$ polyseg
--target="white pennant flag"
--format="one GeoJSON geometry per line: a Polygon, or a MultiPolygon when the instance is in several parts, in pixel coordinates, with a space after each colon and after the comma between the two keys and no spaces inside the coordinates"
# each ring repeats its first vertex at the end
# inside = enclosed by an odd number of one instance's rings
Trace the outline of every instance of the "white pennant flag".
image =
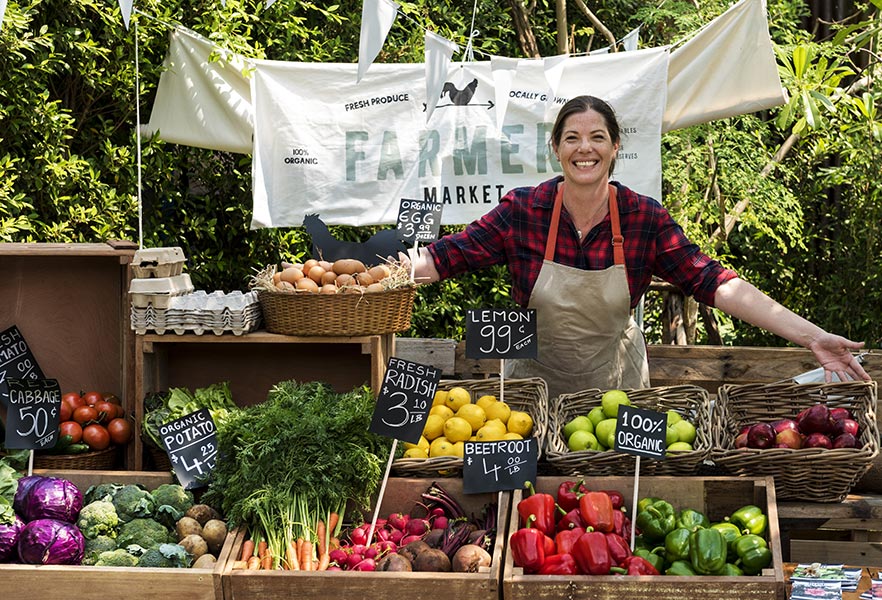
{"type": "Polygon", "coordinates": [[[2,29],[2,25],[3,19],[7,5],[7,0],[0,0],[0,29],[2,29]]]}
{"type": "Polygon", "coordinates": [[[640,26],[634,29],[625,36],[622,41],[623,45],[625,51],[633,51],[637,49],[638,45],[639,38],[639,34],[640,26]]]}
{"type": "Polygon", "coordinates": [[[501,131],[509,100],[509,96],[514,78],[518,67],[519,59],[499,56],[491,56],[491,71],[493,79],[494,89],[497,131],[501,131]]]}
{"type": "Polygon", "coordinates": [[[588,55],[602,55],[609,54],[610,50],[609,46],[598,49],[590,51],[588,55]]]}
{"type": "Polygon", "coordinates": [[[426,88],[426,121],[429,120],[439,100],[447,75],[452,56],[459,49],[457,44],[430,31],[426,30],[425,35],[425,52],[426,88]]]}
{"type": "Polygon", "coordinates": [[[545,78],[549,85],[550,91],[546,99],[546,112],[554,105],[566,61],[570,56],[566,54],[543,58],[543,69],[545,78]]]}
{"type": "Polygon", "coordinates": [[[129,27],[130,19],[133,7],[133,0],[119,0],[119,4],[122,15],[126,29],[130,28],[129,27]]]}
{"type": "Polygon", "coordinates": [[[359,45],[359,59],[357,73],[357,82],[361,80],[381,49],[397,15],[398,5],[390,0],[363,0],[363,6],[359,45]]]}

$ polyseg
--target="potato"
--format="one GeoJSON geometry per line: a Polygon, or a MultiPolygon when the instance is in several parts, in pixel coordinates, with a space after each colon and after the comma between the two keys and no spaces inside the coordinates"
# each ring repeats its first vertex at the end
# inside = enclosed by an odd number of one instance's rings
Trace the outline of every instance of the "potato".
{"type": "Polygon", "coordinates": [[[370,285],[366,286],[365,291],[369,293],[374,292],[381,292],[385,290],[385,286],[381,283],[377,282],[375,283],[371,283],[370,285]]]}
{"type": "Polygon", "coordinates": [[[205,540],[211,553],[218,554],[227,536],[228,530],[225,521],[218,519],[211,519],[204,524],[202,532],[202,536],[205,540]]]}
{"type": "Polygon", "coordinates": [[[285,281],[281,281],[275,284],[276,289],[283,291],[293,291],[296,289],[294,285],[289,282],[285,281]]]}
{"type": "Polygon", "coordinates": [[[335,280],[335,285],[341,288],[349,285],[353,285],[355,283],[354,279],[351,275],[347,274],[338,274],[335,280]]]}
{"type": "Polygon", "coordinates": [[[356,259],[339,259],[333,263],[332,270],[339,275],[345,274],[350,275],[354,275],[357,273],[365,272],[367,270],[364,264],[360,261],[356,259]]]}
{"type": "Polygon", "coordinates": [[[192,534],[186,536],[178,542],[184,549],[196,559],[197,559],[208,552],[208,547],[206,541],[202,536],[196,534],[192,534]]]}
{"type": "Polygon", "coordinates": [[[193,518],[201,525],[203,525],[213,519],[221,519],[220,513],[212,507],[206,504],[197,503],[190,507],[185,514],[185,516],[193,518]]]}
{"type": "Polygon", "coordinates": [[[193,564],[191,568],[198,569],[213,569],[217,561],[216,556],[207,553],[200,556],[193,564]]]}
{"type": "Polygon", "coordinates": [[[175,527],[177,535],[179,541],[190,535],[195,535],[202,536],[202,525],[194,518],[185,516],[178,520],[175,527]]]}
{"type": "Polygon", "coordinates": [[[361,272],[356,274],[356,279],[359,285],[366,287],[374,282],[373,278],[366,272],[361,272]]]}

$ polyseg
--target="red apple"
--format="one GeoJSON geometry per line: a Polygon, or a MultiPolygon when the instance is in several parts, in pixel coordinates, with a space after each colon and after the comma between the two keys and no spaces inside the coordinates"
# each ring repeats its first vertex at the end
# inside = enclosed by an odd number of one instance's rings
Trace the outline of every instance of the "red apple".
{"type": "Polygon", "coordinates": [[[859,448],[859,443],[856,437],[849,433],[841,433],[840,435],[836,436],[832,443],[832,448],[859,448]]]}
{"type": "Polygon", "coordinates": [[[748,432],[748,446],[752,448],[762,449],[774,447],[776,433],[772,426],[768,423],[761,422],[753,425],[748,432]]]}
{"type": "Polygon", "coordinates": [[[853,418],[851,412],[847,408],[841,407],[835,407],[830,409],[830,417],[835,421],[845,418],[849,419],[853,418]]]}
{"type": "Polygon", "coordinates": [[[804,412],[798,422],[800,431],[804,434],[819,433],[827,433],[831,428],[830,412],[826,405],[821,403],[817,403],[804,412]]]}
{"type": "Polygon", "coordinates": [[[771,424],[776,433],[780,433],[785,430],[792,430],[796,432],[799,432],[798,423],[794,419],[785,418],[772,422],[771,424]]]}
{"type": "Polygon", "coordinates": [[[736,436],[734,442],[734,447],[737,449],[748,448],[748,431],[743,431],[736,436]]]}
{"type": "Polygon", "coordinates": [[[860,426],[858,422],[850,418],[843,418],[835,422],[831,433],[835,436],[845,433],[848,433],[852,435],[856,438],[859,436],[860,426]]]}
{"type": "Polygon", "coordinates": [[[797,430],[790,429],[785,429],[776,434],[775,440],[777,447],[785,447],[795,449],[801,449],[803,444],[802,437],[797,430]]]}
{"type": "Polygon", "coordinates": [[[832,442],[828,436],[822,433],[815,432],[808,435],[803,442],[803,448],[821,448],[832,449],[832,442]]]}

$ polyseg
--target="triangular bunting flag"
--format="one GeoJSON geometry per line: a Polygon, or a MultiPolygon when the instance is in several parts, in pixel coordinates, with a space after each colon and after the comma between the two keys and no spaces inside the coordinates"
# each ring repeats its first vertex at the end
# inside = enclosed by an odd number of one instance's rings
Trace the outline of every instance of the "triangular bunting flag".
{"type": "Polygon", "coordinates": [[[428,122],[439,100],[443,86],[447,77],[448,69],[452,56],[459,49],[457,44],[427,30],[425,34],[425,58],[426,80],[426,121],[428,122]]]}
{"type": "Polygon", "coordinates": [[[363,0],[363,6],[359,45],[359,57],[357,73],[357,82],[361,80],[380,51],[397,15],[398,5],[390,0],[363,0]]]}

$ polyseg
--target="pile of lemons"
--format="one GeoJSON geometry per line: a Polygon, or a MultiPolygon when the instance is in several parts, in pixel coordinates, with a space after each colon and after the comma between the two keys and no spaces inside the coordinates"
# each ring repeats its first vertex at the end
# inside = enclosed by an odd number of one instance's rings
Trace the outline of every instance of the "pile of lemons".
{"type": "Polygon", "coordinates": [[[473,403],[471,393],[463,387],[453,387],[448,390],[437,390],[420,439],[417,444],[405,443],[404,458],[463,457],[465,441],[485,442],[512,439],[522,439],[531,435],[534,422],[528,413],[512,409],[507,403],[500,401],[493,395],[482,395],[473,403]]]}

